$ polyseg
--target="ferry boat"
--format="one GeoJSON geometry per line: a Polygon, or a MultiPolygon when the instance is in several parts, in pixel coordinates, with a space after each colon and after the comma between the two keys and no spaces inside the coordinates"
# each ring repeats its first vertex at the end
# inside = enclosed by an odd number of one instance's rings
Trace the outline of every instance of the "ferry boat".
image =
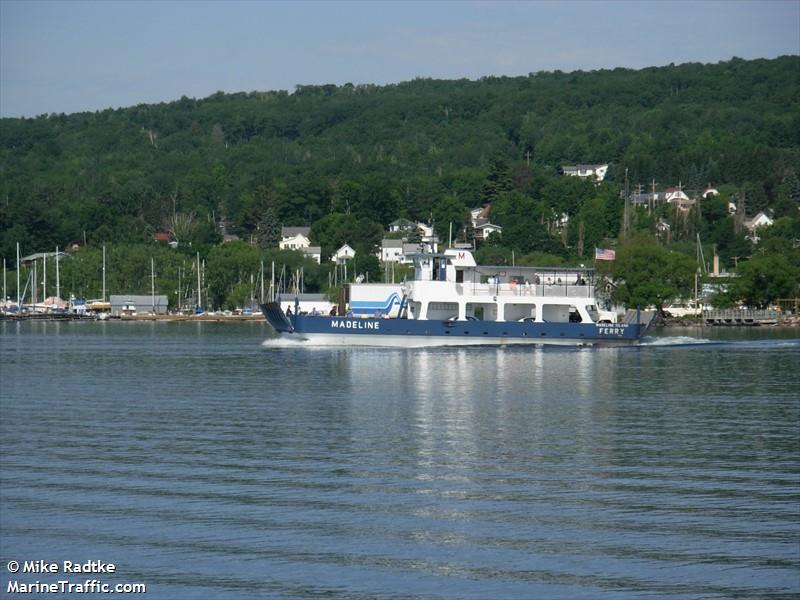
{"type": "Polygon", "coordinates": [[[593,269],[478,266],[469,250],[449,249],[442,253],[422,253],[414,255],[415,277],[401,286],[400,308],[391,319],[388,313],[357,317],[352,314],[302,314],[298,300],[284,310],[279,300],[260,305],[263,315],[280,337],[318,345],[350,345],[415,347],[453,345],[508,345],[517,344],[604,345],[631,344],[640,341],[651,321],[654,314],[642,311],[628,311],[623,322],[617,322],[616,314],[599,310],[595,297],[595,278],[593,269]]]}

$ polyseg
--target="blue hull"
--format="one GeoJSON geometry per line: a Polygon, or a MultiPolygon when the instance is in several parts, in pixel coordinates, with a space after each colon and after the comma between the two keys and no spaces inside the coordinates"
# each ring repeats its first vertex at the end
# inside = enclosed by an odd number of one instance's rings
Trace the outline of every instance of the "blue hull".
{"type": "Polygon", "coordinates": [[[275,303],[262,305],[262,311],[266,319],[279,334],[300,340],[324,341],[328,337],[341,343],[351,343],[359,345],[405,345],[404,338],[411,345],[575,344],[634,344],[644,335],[649,323],[623,323],[607,324],[468,321],[447,321],[293,315],[286,316],[275,303]]]}

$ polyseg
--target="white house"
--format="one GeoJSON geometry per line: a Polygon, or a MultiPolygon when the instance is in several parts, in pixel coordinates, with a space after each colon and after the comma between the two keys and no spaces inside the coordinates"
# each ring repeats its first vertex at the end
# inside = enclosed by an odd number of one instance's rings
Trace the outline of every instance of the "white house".
{"type": "Polygon", "coordinates": [[[703,192],[702,194],[701,194],[704,199],[709,197],[710,196],[715,196],[719,195],[719,191],[715,188],[708,186],[703,192]]]}
{"type": "Polygon", "coordinates": [[[300,249],[306,257],[315,260],[319,265],[321,262],[321,247],[317,246],[308,246],[300,248],[300,249]]]}
{"type": "Polygon", "coordinates": [[[332,261],[338,264],[341,264],[348,260],[353,259],[355,255],[355,250],[346,243],[338,249],[332,256],[332,261]]]}
{"type": "Polygon", "coordinates": [[[415,223],[405,218],[401,218],[389,224],[389,232],[413,232],[417,227],[415,223]]]}
{"type": "Polygon", "coordinates": [[[577,164],[579,165],[562,166],[562,173],[565,175],[591,179],[597,183],[602,182],[610,165],[606,164],[577,164]]]}
{"type": "Polygon", "coordinates": [[[753,231],[760,227],[766,227],[771,226],[774,222],[772,218],[762,211],[761,211],[750,219],[746,219],[743,224],[748,230],[753,231]]]}
{"type": "Polygon", "coordinates": [[[404,257],[403,250],[404,242],[400,239],[383,239],[378,256],[379,260],[383,262],[403,262],[404,257]]]}
{"type": "Polygon", "coordinates": [[[674,202],[687,201],[691,199],[683,191],[681,186],[677,187],[670,187],[665,190],[665,197],[667,202],[674,202]]]}
{"type": "Polygon", "coordinates": [[[383,239],[381,248],[377,256],[383,262],[393,262],[405,264],[409,264],[413,262],[409,257],[409,255],[421,252],[426,244],[407,243],[402,240],[390,239],[383,239]]]}
{"type": "Polygon", "coordinates": [[[470,217],[473,228],[477,227],[480,222],[484,222],[488,221],[491,205],[487,205],[487,206],[470,209],[470,217]]]}
{"type": "Polygon", "coordinates": [[[750,219],[745,219],[743,223],[744,227],[750,231],[750,233],[747,237],[754,243],[758,243],[760,239],[758,235],[758,229],[771,226],[774,222],[772,218],[762,211],[760,211],[755,216],[750,219]]]}
{"type": "Polygon", "coordinates": [[[688,211],[691,207],[695,205],[696,201],[695,199],[689,197],[683,190],[681,185],[679,183],[678,187],[671,187],[666,189],[664,193],[664,198],[667,203],[675,205],[679,209],[683,211],[688,211]]]}
{"type": "Polygon", "coordinates": [[[429,237],[433,236],[433,227],[425,224],[419,221],[416,226],[419,232],[422,237],[429,237]]]}
{"type": "Polygon", "coordinates": [[[310,227],[282,227],[281,232],[281,240],[279,243],[279,248],[283,250],[297,250],[310,247],[310,227]]]}
{"type": "Polygon", "coordinates": [[[630,196],[631,202],[635,205],[655,206],[663,202],[667,202],[666,192],[633,192],[630,196]]]}
{"type": "Polygon", "coordinates": [[[476,231],[476,236],[478,239],[485,240],[489,237],[490,234],[497,232],[502,234],[502,227],[491,223],[487,221],[486,222],[480,223],[480,222],[474,227],[476,231]]]}

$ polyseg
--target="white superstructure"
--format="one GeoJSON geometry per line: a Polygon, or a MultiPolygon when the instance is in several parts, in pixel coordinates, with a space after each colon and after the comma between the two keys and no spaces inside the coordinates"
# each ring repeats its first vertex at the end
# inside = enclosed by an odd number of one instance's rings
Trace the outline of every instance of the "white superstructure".
{"type": "Polygon", "coordinates": [[[616,323],[616,314],[599,310],[596,304],[593,269],[543,268],[496,266],[477,266],[470,250],[450,249],[443,254],[415,254],[415,280],[405,283],[403,288],[409,312],[408,318],[419,320],[474,320],[501,322],[526,321],[537,323],[616,323]]]}

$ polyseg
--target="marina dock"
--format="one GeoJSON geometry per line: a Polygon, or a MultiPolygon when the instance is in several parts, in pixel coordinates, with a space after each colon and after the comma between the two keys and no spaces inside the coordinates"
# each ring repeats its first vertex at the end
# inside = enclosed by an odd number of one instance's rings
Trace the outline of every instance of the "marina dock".
{"type": "Polygon", "coordinates": [[[711,326],[750,326],[775,325],[779,323],[780,319],[780,314],[774,310],[751,310],[727,309],[725,310],[710,310],[704,311],[703,316],[704,324],[711,326]]]}

